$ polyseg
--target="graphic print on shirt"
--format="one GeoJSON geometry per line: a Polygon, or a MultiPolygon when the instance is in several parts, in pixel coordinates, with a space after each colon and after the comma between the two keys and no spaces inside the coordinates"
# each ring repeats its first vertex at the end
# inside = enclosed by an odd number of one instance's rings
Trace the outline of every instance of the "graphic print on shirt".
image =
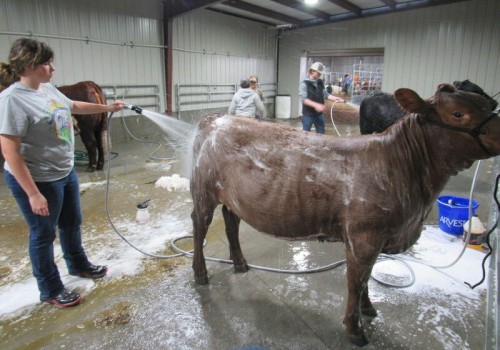
{"type": "Polygon", "coordinates": [[[71,113],[67,106],[58,102],[52,99],[49,105],[50,119],[50,125],[53,125],[55,131],[58,138],[65,141],[69,144],[73,144],[73,131],[72,118],[71,113]]]}

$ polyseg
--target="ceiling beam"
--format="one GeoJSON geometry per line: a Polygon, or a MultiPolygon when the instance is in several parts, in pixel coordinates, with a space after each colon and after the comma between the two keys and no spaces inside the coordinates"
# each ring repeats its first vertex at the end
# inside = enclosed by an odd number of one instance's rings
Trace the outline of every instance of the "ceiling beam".
{"type": "Polygon", "coordinates": [[[270,18],[283,22],[293,24],[297,26],[301,26],[301,21],[296,18],[284,15],[280,13],[275,12],[243,1],[233,0],[229,0],[227,1],[223,1],[222,4],[228,6],[253,13],[262,16],[270,18]]]}
{"type": "Polygon", "coordinates": [[[330,21],[330,16],[329,14],[309,6],[305,5],[303,1],[289,0],[271,0],[273,1],[280,4],[308,14],[317,18],[320,18],[327,22],[330,21]]]}
{"type": "Polygon", "coordinates": [[[386,5],[390,7],[390,8],[394,10],[395,9],[396,9],[397,2],[394,0],[379,0],[382,2],[386,5]]]}
{"type": "Polygon", "coordinates": [[[164,7],[164,12],[167,18],[172,18],[186,13],[197,9],[204,8],[217,3],[221,3],[223,0],[204,0],[192,1],[166,0],[162,0],[164,7]]]}
{"type": "Polygon", "coordinates": [[[349,11],[350,12],[352,12],[359,16],[361,16],[362,12],[362,9],[359,7],[346,0],[327,0],[330,2],[349,11]]]}

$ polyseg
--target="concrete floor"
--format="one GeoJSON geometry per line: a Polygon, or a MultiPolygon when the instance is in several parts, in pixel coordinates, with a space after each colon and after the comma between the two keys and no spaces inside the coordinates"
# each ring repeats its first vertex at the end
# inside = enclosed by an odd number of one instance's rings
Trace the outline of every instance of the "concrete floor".
{"type": "MultiPolygon", "coordinates": [[[[255,268],[244,274],[235,274],[231,265],[208,262],[210,285],[200,286],[194,284],[190,258],[152,259],[135,252],[114,233],[107,220],[104,200],[106,191],[106,172],[85,173],[85,166],[77,166],[82,188],[82,202],[84,215],[83,238],[87,251],[96,263],[107,263],[111,269],[109,275],[101,281],[81,281],[65,274],[60,254],[56,260],[67,285],[81,291],[86,301],[75,308],[61,310],[36,303],[36,294],[26,292],[21,285],[34,286],[26,253],[26,228],[2,177],[0,181],[0,211],[2,244],[0,248],[0,265],[7,273],[0,277],[0,312],[9,305],[5,297],[14,288],[33,300],[22,308],[0,317],[0,344],[2,349],[188,349],[356,349],[344,337],[343,317],[347,293],[344,266],[319,273],[305,274],[290,274],[266,272],[255,268]]],[[[484,286],[471,292],[451,275],[413,266],[418,269],[416,284],[409,288],[388,288],[371,280],[369,284],[371,296],[380,316],[363,321],[370,342],[365,349],[483,349],[486,291],[484,286]]],[[[111,163],[111,181],[109,187],[109,211],[114,224],[135,244],[156,254],[173,254],[167,243],[191,232],[190,210],[192,205],[188,190],[167,191],[153,185],[160,177],[183,173],[182,161],[152,160],[147,157],[157,146],[133,141],[113,143],[112,151],[119,154],[111,163]],[[142,226],[135,224],[135,204],[150,197],[151,222],[142,226]]],[[[288,242],[257,233],[243,222],[240,233],[242,249],[249,264],[287,269],[306,269],[326,265],[344,258],[343,245],[314,242],[288,242]]],[[[229,252],[221,213],[218,209],[208,234],[205,255],[226,260],[229,252]]],[[[482,165],[474,197],[480,201],[479,217],[487,221],[492,187],[492,160],[482,165]]],[[[468,197],[474,167],[453,178],[443,193],[468,197]]],[[[169,158],[175,154],[168,148],[161,148],[156,155],[169,158]]],[[[437,225],[437,208],[428,217],[427,224],[437,225]]],[[[425,253],[417,249],[409,252],[418,258],[425,253]]],[[[179,245],[189,250],[189,240],[182,240],[179,245]]],[[[468,277],[473,281],[480,280],[480,272],[468,277]]],[[[298,121],[280,121],[297,127],[298,121]]],[[[449,261],[446,248],[440,254],[449,261]]],[[[449,239],[449,243],[457,244],[457,239],[449,239]]],[[[439,243],[448,242],[441,237],[439,243]]]]}

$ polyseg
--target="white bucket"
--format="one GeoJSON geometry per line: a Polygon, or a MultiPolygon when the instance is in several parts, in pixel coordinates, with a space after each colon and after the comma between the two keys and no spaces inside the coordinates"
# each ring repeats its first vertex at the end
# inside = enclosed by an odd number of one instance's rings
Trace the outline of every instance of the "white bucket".
{"type": "Polygon", "coordinates": [[[275,100],[275,117],[281,119],[287,119],[291,118],[291,96],[289,95],[276,95],[275,100]]]}

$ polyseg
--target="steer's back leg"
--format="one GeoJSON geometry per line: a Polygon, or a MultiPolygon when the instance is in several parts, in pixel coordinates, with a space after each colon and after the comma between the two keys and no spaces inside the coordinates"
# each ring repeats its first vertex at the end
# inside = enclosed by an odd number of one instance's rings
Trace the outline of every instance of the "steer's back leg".
{"type": "Polygon", "coordinates": [[[104,156],[105,146],[106,130],[102,130],[100,129],[95,131],[96,144],[97,152],[97,164],[96,169],[101,171],[104,167],[105,158],[104,156]]]}
{"type": "Polygon", "coordinates": [[[80,129],[80,135],[82,142],[83,142],[87,152],[89,160],[87,171],[92,172],[97,169],[97,154],[96,147],[97,141],[94,133],[92,124],[90,120],[88,121],[79,121],[80,129]]]}
{"type": "Polygon", "coordinates": [[[377,311],[372,304],[370,299],[369,296],[369,292],[368,283],[361,296],[361,313],[366,316],[372,317],[376,317],[377,315],[377,311]]]}
{"type": "Polygon", "coordinates": [[[346,327],[346,337],[353,343],[359,346],[363,346],[368,344],[368,339],[363,330],[361,316],[361,312],[375,317],[376,313],[369,299],[368,292],[368,281],[377,258],[381,250],[377,248],[377,242],[372,242],[369,248],[365,245],[359,245],[358,242],[366,242],[366,237],[360,235],[355,240],[349,239],[346,243],[347,277],[348,287],[348,295],[344,323],[346,327]]]}
{"type": "Polygon", "coordinates": [[[193,239],[194,243],[193,261],[192,265],[194,272],[196,283],[203,285],[208,284],[208,277],[203,249],[203,243],[207,234],[208,228],[212,221],[215,208],[217,204],[208,201],[204,195],[197,198],[193,195],[194,207],[191,215],[193,223],[193,239]]]}
{"type": "Polygon", "coordinates": [[[230,249],[230,258],[233,262],[235,271],[238,272],[245,272],[249,269],[246,261],[242,253],[239,241],[239,230],[240,218],[231,211],[223,204],[222,211],[223,215],[225,224],[226,235],[229,243],[230,249]]]}

